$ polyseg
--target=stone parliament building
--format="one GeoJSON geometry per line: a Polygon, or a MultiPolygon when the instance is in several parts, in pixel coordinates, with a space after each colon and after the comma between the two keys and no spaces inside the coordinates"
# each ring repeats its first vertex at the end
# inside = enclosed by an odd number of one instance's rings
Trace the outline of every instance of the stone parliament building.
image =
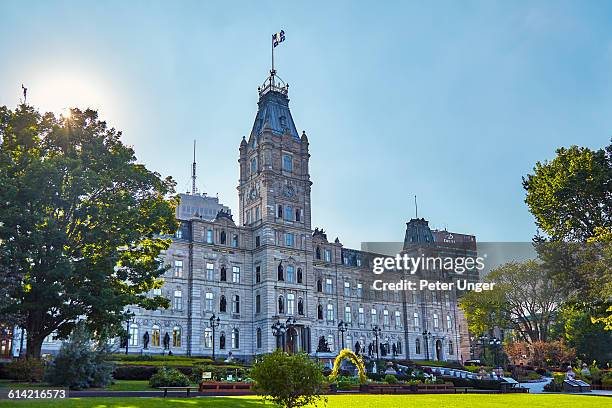
{"type": "MultiPolygon", "coordinates": [[[[273,72],[259,90],[258,111],[249,137],[241,140],[239,147],[240,176],[238,186],[239,210],[236,221],[228,208],[220,204],[217,199],[196,193],[184,194],[176,215],[182,223],[164,257],[170,267],[164,276],[165,284],[151,295],[163,295],[171,301],[171,308],[150,311],[134,307],[129,308],[135,315],[129,326],[128,346],[130,352],[206,355],[229,356],[250,360],[256,355],[271,352],[279,346],[294,351],[335,353],[344,345],[366,354],[415,360],[469,360],[469,336],[465,319],[457,305],[456,293],[374,291],[362,277],[372,275],[371,264],[374,254],[344,247],[338,238],[331,242],[323,230],[312,227],[311,191],[312,183],[309,172],[309,141],[305,132],[298,133],[289,109],[288,88],[273,72]],[[278,322],[284,324],[285,333],[278,337],[271,327],[278,322]],[[212,315],[219,318],[217,327],[211,328],[212,315]]],[[[475,236],[431,230],[423,218],[413,218],[406,224],[405,249],[418,244],[444,252],[445,244],[459,238],[468,243],[470,252],[476,252],[475,236]]],[[[43,346],[43,352],[57,350],[59,342],[49,339],[43,346]]]]}

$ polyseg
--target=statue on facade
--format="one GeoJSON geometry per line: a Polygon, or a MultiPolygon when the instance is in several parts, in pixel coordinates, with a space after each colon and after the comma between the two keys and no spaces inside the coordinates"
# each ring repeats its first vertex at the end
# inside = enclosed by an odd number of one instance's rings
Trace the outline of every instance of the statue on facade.
{"type": "Polygon", "coordinates": [[[168,333],[169,332],[166,332],[163,339],[163,345],[165,350],[169,349],[170,343],[170,337],[168,333]]]}
{"type": "Polygon", "coordinates": [[[144,349],[148,349],[149,339],[149,335],[148,331],[146,331],[143,336],[143,347],[144,349]]]}
{"type": "Polygon", "coordinates": [[[360,341],[357,341],[354,346],[355,352],[355,354],[359,356],[361,351],[361,346],[359,342],[360,341]]]}

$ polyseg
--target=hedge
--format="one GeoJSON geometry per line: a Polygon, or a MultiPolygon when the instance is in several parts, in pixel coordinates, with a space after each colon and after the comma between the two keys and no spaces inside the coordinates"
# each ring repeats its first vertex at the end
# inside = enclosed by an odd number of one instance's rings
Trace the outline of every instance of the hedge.
{"type": "MultiPolygon", "coordinates": [[[[148,381],[158,370],[160,368],[156,366],[136,365],[117,365],[113,375],[114,379],[119,380],[144,380],[148,381]]],[[[181,366],[173,366],[173,368],[188,376],[192,376],[193,367],[181,366]]]]}

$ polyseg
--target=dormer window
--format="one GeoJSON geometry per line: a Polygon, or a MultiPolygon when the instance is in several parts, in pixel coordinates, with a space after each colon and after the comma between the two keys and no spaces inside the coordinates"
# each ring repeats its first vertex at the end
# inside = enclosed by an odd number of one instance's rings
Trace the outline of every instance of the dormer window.
{"type": "Polygon", "coordinates": [[[279,123],[280,121],[281,128],[285,129],[287,125],[286,117],[284,116],[280,116],[279,119],[279,123]]]}
{"type": "Polygon", "coordinates": [[[251,173],[254,174],[257,172],[257,160],[258,159],[254,158],[252,159],[251,160],[251,173]]]}

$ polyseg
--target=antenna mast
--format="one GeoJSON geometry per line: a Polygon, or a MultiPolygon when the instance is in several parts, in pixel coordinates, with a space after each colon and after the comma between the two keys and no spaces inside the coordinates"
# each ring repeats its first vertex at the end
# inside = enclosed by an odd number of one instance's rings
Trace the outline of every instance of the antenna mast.
{"type": "Polygon", "coordinates": [[[415,218],[419,219],[418,218],[418,208],[417,199],[417,195],[414,196],[415,206],[415,218]]]}
{"type": "Polygon", "coordinates": [[[196,140],[194,140],[193,151],[192,175],[191,177],[192,179],[192,195],[196,195],[196,140]]]}

